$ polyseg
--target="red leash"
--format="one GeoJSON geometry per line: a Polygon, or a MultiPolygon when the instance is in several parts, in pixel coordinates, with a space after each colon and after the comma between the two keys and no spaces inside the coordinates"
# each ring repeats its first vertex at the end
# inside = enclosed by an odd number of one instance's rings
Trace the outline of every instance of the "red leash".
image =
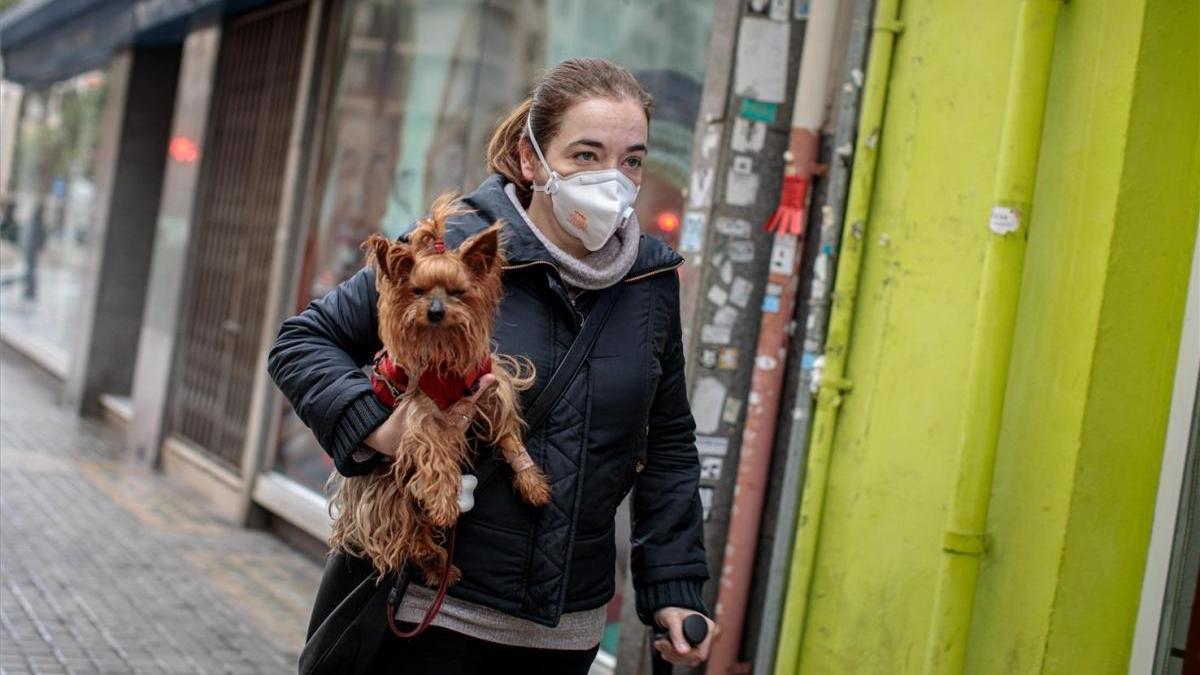
{"type": "Polygon", "coordinates": [[[455,545],[457,524],[450,529],[446,562],[436,597],[426,612],[420,623],[410,631],[400,631],[396,625],[395,620],[396,609],[402,597],[401,593],[393,600],[390,596],[387,605],[387,619],[388,625],[393,634],[399,638],[405,639],[419,636],[429,627],[440,610],[447,592],[455,545]]]}

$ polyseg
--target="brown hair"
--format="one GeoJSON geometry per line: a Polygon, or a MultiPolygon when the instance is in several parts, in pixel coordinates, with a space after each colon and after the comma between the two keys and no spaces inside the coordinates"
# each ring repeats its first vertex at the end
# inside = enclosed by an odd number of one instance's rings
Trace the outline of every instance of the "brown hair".
{"type": "Polygon", "coordinates": [[[543,150],[558,133],[564,113],[574,104],[594,98],[603,98],[617,100],[630,99],[640,103],[648,119],[654,100],[629,71],[606,60],[597,58],[573,58],[561,62],[538,79],[533,86],[529,96],[502,120],[493,133],[487,147],[487,168],[489,173],[499,173],[515,185],[521,203],[528,203],[532,189],[522,176],[520,160],[520,143],[525,134],[526,119],[532,114],[530,125],[543,150]]]}

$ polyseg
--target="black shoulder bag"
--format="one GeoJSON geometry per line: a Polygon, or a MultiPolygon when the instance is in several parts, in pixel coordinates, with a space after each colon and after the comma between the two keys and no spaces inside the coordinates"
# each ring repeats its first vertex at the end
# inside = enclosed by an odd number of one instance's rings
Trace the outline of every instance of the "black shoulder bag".
{"type": "MultiPolygon", "coordinates": [[[[393,583],[383,583],[373,570],[336,606],[306,641],[299,658],[299,675],[329,675],[366,672],[388,627],[389,607],[397,606],[408,582],[407,570],[403,570],[393,583]]],[[[623,282],[618,282],[603,290],[563,359],[524,416],[528,436],[543,424],[554,406],[576,378],[609,318],[623,288],[623,282]]],[[[480,468],[477,491],[498,472],[500,463],[497,459],[480,468]]]]}

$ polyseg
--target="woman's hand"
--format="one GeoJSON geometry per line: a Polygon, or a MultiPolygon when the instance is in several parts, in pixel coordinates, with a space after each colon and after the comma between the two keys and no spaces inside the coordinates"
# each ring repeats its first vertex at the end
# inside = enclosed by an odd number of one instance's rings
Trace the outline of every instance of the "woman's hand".
{"type": "MultiPolygon", "coordinates": [[[[404,398],[387,419],[363,441],[367,446],[385,455],[394,457],[399,447],[404,430],[405,412],[410,401],[404,398]]],[[[476,410],[475,405],[478,400],[488,389],[496,384],[495,376],[489,373],[480,378],[477,389],[472,395],[457,402],[446,411],[449,418],[464,434],[473,421],[476,410]]]]}
{"type": "Polygon", "coordinates": [[[496,384],[497,380],[493,374],[487,373],[479,378],[476,390],[473,394],[460,400],[447,409],[446,413],[454,424],[464,433],[466,432],[473,422],[476,411],[476,404],[480,397],[490,388],[496,384]]]}
{"type": "Polygon", "coordinates": [[[654,616],[657,623],[668,630],[669,639],[661,638],[654,641],[654,646],[665,660],[673,664],[694,667],[698,666],[708,658],[711,642],[717,630],[716,625],[708,618],[704,617],[709,629],[707,635],[702,643],[693,647],[686,640],[683,633],[683,622],[690,614],[699,614],[693,610],[676,607],[665,607],[655,612],[654,616]]]}

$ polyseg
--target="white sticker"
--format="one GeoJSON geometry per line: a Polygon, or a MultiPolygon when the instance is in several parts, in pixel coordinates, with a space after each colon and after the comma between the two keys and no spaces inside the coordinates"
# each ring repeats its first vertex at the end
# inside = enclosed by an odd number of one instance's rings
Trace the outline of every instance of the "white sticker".
{"type": "Polygon", "coordinates": [[[1020,211],[1012,208],[997,205],[993,207],[989,221],[989,229],[993,232],[1000,235],[1007,235],[1017,231],[1020,227],[1021,217],[1020,211]]]}
{"type": "Polygon", "coordinates": [[[736,218],[722,217],[718,217],[714,223],[715,230],[719,233],[726,236],[738,238],[746,238],[751,236],[751,224],[748,220],[736,218]]]}
{"type": "Polygon", "coordinates": [[[783,285],[775,283],[768,283],[766,289],[766,293],[769,295],[781,295],[783,291],[783,285]]]}
{"type": "Polygon", "coordinates": [[[758,153],[764,148],[768,126],[764,122],[750,120],[743,117],[737,117],[734,122],[733,128],[731,133],[730,146],[733,151],[740,152],[758,153]]]}
{"type": "Polygon", "coordinates": [[[732,262],[728,261],[722,264],[720,271],[720,278],[723,283],[731,283],[733,276],[733,269],[732,262]]]}
{"type": "Polygon", "coordinates": [[[739,416],[742,408],[742,401],[733,397],[728,397],[726,401],[722,417],[722,421],[728,424],[737,424],[739,420],[739,416]]]}
{"type": "MultiPolygon", "coordinates": [[[[777,21],[787,21],[789,18],[789,8],[790,0],[771,0],[769,15],[772,20],[777,21]]],[[[803,0],[796,0],[799,2],[803,0]]]]}
{"type": "Polygon", "coordinates": [[[700,212],[687,212],[684,217],[683,228],[681,233],[679,249],[682,252],[697,252],[701,250],[703,243],[703,238],[705,226],[705,215],[700,212]]]}
{"type": "Polygon", "coordinates": [[[718,429],[727,389],[721,381],[711,376],[699,378],[693,392],[692,401],[692,410],[696,425],[696,432],[703,434],[712,434],[718,429]]]}
{"type": "Polygon", "coordinates": [[[709,301],[719,306],[722,306],[726,304],[728,300],[728,292],[723,287],[714,285],[710,289],[707,295],[709,301]]]}
{"type": "Polygon", "coordinates": [[[715,312],[712,320],[712,324],[722,326],[733,326],[737,321],[740,313],[733,307],[727,305],[721,307],[715,312]]]}
{"type": "Polygon", "coordinates": [[[698,492],[702,506],[703,516],[704,521],[708,521],[711,515],[714,491],[714,487],[702,485],[698,487],[698,492]]]}
{"type": "Polygon", "coordinates": [[[734,95],[772,103],[784,103],[787,83],[787,65],[790,22],[783,22],[747,15],[740,21],[734,77],[734,95]]]}
{"type": "Polygon", "coordinates": [[[689,208],[704,208],[711,204],[711,194],[714,178],[714,170],[711,166],[707,168],[694,170],[691,174],[688,194],[689,208]]]}
{"type": "Polygon", "coordinates": [[[729,302],[739,308],[745,308],[748,303],[753,286],[749,280],[739,276],[734,279],[729,294],[729,302]]]}
{"type": "Polygon", "coordinates": [[[772,248],[769,269],[769,273],[789,275],[794,273],[794,263],[797,244],[797,237],[793,235],[781,234],[776,234],[772,248]]]}
{"type": "Polygon", "coordinates": [[[748,207],[754,203],[758,195],[758,175],[753,173],[741,173],[731,168],[726,176],[725,187],[725,203],[735,207],[748,207]]]}
{"type": "Polygon", "coordinates": [[[702,455],[715,456],[727,456],[729,442],[727,438],[716,436],[696,436],[695,441],[698,453],[702,455]]]}
{"type": "Polygon", "coordinates": [[[745,263],[752,262],[754,258],[754,242],[751,240],[737,240],[728,242],[727,246],[727,250],[730,260],[736,263],[745,263]]]}
{"type": "Polygon", "coordinates": [[[720,478],[723,461],[723,457],[705,456],[700,456],[701,469],[700,476],[701,480],[716,481],[720,478]]]}
{"type": "Polygon", "coordinates": [[[731,326],[722,326],[711,324],[707,324],[701,327],[701,342],[708,344],[721,345],[726,345],[730,343],[731,339],[731,326]]]}
{"type": "Polygon", "coordinates": [[[719,146],[722,125],[718,123],[708,125],[701,146],[701,158],[705,160],[713,159],[715,153],[719,146]]]}
{"type": "Polygon", "coordinates": [[[755,363],[757,369],[764,370],[773,370],[777,366],[778,362],[774,357],[767,355],[761,355],[755,358],[755,363]]]}

